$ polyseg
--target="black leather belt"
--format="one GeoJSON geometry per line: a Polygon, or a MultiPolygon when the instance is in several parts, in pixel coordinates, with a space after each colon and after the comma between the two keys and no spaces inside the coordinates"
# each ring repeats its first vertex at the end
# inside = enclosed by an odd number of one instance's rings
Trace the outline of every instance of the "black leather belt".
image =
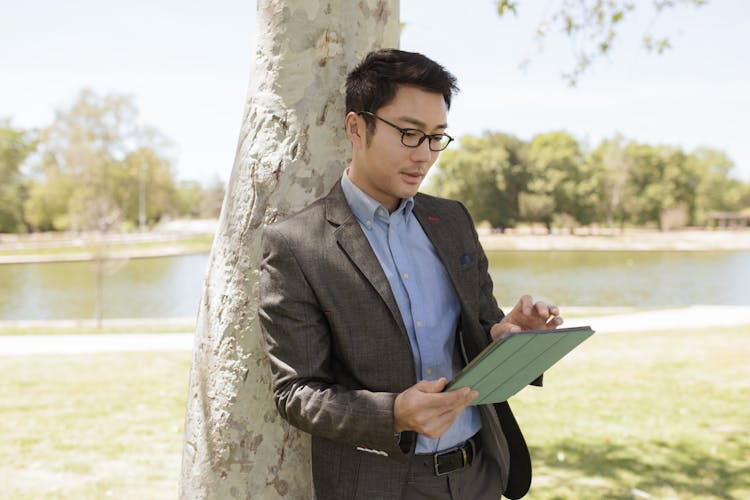
{"type": "Polygon", "coordinates": [[[453,448],[432,454],[426,455],[419,455],[420,458],[424,458],[424,464],[433,471],[436,476],[441,476],[463,468],[471,464],[478,450],[478,436],[474,436],[460,445],[453,448]]]}

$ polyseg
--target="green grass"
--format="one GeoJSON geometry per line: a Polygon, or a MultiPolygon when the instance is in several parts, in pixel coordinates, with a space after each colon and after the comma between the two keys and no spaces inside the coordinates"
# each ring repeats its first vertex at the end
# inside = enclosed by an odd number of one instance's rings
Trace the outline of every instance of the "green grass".
{"type": "Polygon", "coordinates": [[[644,491],[653,498],[698,498],[750,499],[750,379],[747,364],[750,357],[750,326],[722,332],[688,331],[595,335],[545,375],[545,389],[527,388],[511,401],[532,453],[534,476],[529,499],[584,498],[630,499],[644,491]]]}
{"type": "MultiPolygon", "coordinates": [[[[595,335],[545,375],[545,388],[526,388],[511,401],[531,448],[535,476],[528,499],[631,499],[646,492],[651,498],[750,499],[750,378],[746,367],[750,354],[750,326],[720,332],[686,331],[595,335]]],[[[64,498],[176,498],[190,353],[167,353],[0,357],[0,499],[64,498]]]]}
{"type": "Polygon", "coordinates": [[[0,499],[25,499],[176,498],[190,353],[142,353],[56,356],[0,357],[0,499]]]}

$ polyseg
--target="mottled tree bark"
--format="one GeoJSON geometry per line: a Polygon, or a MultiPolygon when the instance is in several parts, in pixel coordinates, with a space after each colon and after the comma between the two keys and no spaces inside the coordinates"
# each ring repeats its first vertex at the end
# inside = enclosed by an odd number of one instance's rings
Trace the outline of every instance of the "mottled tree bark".
{"type": "Polygon", "coordinates": [[[326,1],[292,0],[259,0],[257,11],[258,34],[256,59],[235,161],[211,255],[198,321],[190,380],[180,486],[180,498],[310,498],[309,437],[286,424],[277,413],[270,390],[270,370],[264,353],[257,315],[257,291],[261,232],[264,225],[286,216],[325,194],[347,165],[350,155],[343,125],[345,77],[349,70],[370,50],[398,45],[398,0],[326,1]]]}

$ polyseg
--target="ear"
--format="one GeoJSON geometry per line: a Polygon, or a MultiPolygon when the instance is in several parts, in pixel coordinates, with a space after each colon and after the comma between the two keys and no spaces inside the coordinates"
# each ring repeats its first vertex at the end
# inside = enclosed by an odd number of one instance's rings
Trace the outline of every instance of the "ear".
{"type": "Polygon", "coordinates": [[[365,145],[366,133],[366,125],[360,115],[354,112],[349,112],[345,118],[345,126],[347,135],[355,148],[365,145]]]}

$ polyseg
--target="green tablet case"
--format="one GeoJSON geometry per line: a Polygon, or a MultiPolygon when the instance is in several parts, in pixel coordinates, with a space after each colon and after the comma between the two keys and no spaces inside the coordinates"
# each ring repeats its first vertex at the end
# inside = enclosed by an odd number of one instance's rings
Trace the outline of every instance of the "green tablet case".
{"type": "Polygon", "coordinates": [[[537,378],[578,345],[595,332],[588,326],[569,328],[525,331],[506,334],[488,346],[461,371],[444,390],[452,390],[468,386],[478,391],[480,395],[470,404],[475,405],[503,402],[537,378]]]}

